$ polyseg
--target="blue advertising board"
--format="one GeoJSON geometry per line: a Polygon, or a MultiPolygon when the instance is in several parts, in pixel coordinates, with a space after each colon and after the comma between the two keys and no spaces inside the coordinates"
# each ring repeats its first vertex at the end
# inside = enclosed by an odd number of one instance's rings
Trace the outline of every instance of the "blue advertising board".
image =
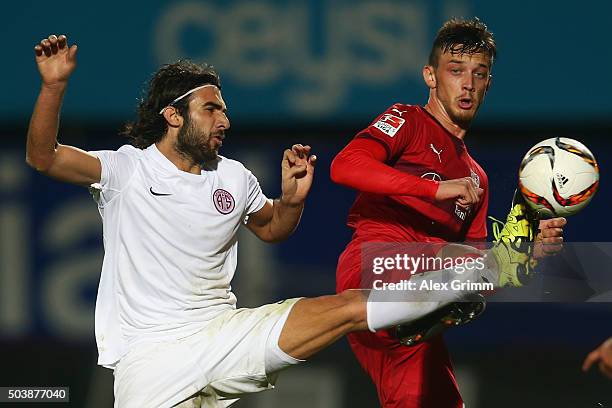
{"type": "Polygon", "coordinates": [[[286,124],[295,121],[326,122],[368,120],[396,101],[421,105],[428,98],[421,76],[435,32],[448,16],[479,16],[497,36],[499,58],[493,71],[494,81],[480,119],[484,121],[553,120],[585,121],[606,119],[612,112],[607,96],[612,94],[612,82],[600,79],[603,69],[612,63],[604,30],[612,8],[609,3],[590,1],[561,6],[553,0],[524,3],[471,0],[400,1],[396,0],[235,1],[200,1],[190,0],[134,2],[110,0],[100,4],[67,0],[60,9],[49,10],[44,2],[12,2],[3,6],[4,21],[0,29],[7,41],[2,70],[5,80],[0,97],[0,119],[27,118],[36,96],[39,81],[34,63],[32,46],[50,33],[64,33],[79,46],[79,65],[69,88],[64,108],[67,117],[102,120],[122,120],[131,116],[145,81],[162,64],[185,58],[212,63],[220,70],[224,83],[224,93],[232,119],[247,123],[286,124]]]}

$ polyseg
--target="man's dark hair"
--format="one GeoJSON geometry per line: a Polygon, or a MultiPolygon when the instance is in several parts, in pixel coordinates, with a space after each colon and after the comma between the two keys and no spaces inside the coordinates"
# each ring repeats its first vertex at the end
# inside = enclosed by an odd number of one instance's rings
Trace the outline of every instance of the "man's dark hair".
{"type": "Polygon", "coordinates": [[[452,18],[443,24],[438,32],[433,44],[429,59],[429,65],[436,67],[439,61],[439,57],[441,53],[450,52],[453,54],[468,54],[483,53],[488,54],[491,59],[491,65],[494,61],[496,56],[496,44],[492,33],[488,30],[486,25],[477,18],[467,20],[452,18]]]}
{"type": "MultiPolygon", "coordinates": [[[[169,105],[173,100],[192,89],[205,84],[212,84],[221,89],[219,76],[212,66],[207,64],[196,64],[187,60],[180,60],[175,63],[162,66],[152,77],[149,82],[145,94],[138,104],[137,117],[135,121],[127,123],[121,133],[129,138],[132,144],[136,147],[143,149],[162,139],[167,129],[167,124],[163,114],[159,113],[161,109],[169,105]]],[[[190,95],[172,104],[183,116],[188,113],[188,104],[192,96],[190,95]]]]}

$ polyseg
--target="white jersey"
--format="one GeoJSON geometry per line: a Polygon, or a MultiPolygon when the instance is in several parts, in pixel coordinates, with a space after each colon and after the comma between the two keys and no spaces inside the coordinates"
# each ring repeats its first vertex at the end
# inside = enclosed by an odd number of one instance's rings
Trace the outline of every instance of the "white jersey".
{"type": "Polygon", "coordinates": [[[98,364],[113,368],[132,346],[143,342],[179,339],[193,334],[203,328],[207,322],[226,310],[235,308],[236,300],[230,286],[237,262],[237,231],[246,216],[263,208],[266,199],[255,176],[240,163],[220,156],[217,164],[198,175],[181,171],[153,145],[144,150],[126,144],[117,151],[91,151],[102,163],[101,181],[93,193],[102,216],[105,253],[96,304],[95,327],[99,356],[98,364]]]}

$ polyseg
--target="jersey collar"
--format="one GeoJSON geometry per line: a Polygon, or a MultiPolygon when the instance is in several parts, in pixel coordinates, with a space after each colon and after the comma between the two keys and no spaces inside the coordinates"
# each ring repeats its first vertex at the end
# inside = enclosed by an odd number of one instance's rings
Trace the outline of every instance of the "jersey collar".
{"type": "Polygon", "coordinates": [[[191,179],[195,181],[202,180],[202,176],[205,170],[201,170],[201,174],[194,174],[180,170],[164,155],[159,150],[155,144],[153,144],[146,149],[146,150],[151,158],[159,165],[166,170],[174,174],[176,174],[184,178],[191,179]]]}

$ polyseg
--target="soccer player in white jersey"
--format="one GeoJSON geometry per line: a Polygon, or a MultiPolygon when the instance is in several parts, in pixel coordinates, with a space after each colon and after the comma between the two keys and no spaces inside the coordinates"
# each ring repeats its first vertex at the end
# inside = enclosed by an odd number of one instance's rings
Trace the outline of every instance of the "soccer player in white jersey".
{"type": "MultiPolygon", "coordinates": [[[[411,321],[441,306],[443,302],[375,302],[363,291],[347,291],[336,295],[287,300],[253,309],[238,309],[229,285],[236,267],[237,229],[243,224],[265,242],[284,241],[297,227],[313,177],[316,156],[310,155],[310,147],[297,144],[282,154],[282,198],[271,201],[264,196],[254,175],[239,162],[217,155],[230,125],[217,74],[212,68],[183,61],[162,67],[152,78],[135,120],[125,128],[133,143],[114,151],[89,152],[57,143],[59,112],[70,75],[76,67],[76,45],[69,46],[65,36],[50,35],[34,47],[42,83],[27,135],[27,163],[43,174],[62,181],[92,187],[103,221],[105,255],[96,303],[95,326],[100,364],[114,370],[115,407],[224,407],[233,404],[241,395],[271,388],[280,369],[304,360],[350,331],[380,329],[411,321]]],[[[479,197],[465,195],[464,205],[475,204],[479,197]]]]}

